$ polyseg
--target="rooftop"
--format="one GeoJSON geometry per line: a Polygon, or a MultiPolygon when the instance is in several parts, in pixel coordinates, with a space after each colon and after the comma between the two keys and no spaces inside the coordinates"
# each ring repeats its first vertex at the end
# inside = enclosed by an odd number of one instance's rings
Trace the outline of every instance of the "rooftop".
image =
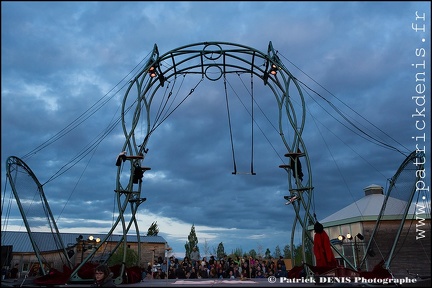
{"type": "MultiPolygon", "coordinates": [[[[24,231],[1,231],[1,246],[13,246],[13,251],[19,253],[34,252],[28,233],[24,231]]],[[[32,235],[34,238],[43,239],[43,241],[38,241],[38,243],[43,243],[43,247],[39,246],[39,249],[44,252],[58,250],[51,233],[49,232],[33,232],[32,235]]],[[[66,247],[77,244],[77,239],[81,234],[85,240],[90,236],[96,238],[104,239],[107,235],[103,234],[70,233],[59,233],[63,243],[66,247]]],[[[162,236],[140,236],[140,243],[159,243],[163,244],[167,242],[162,236]]],[[[106,241],[119,242],[124,235],[111,235],[106,241]]],[[[127,235],[127,241],[133,243],[138,242],[138,237],[135,235],[127,235]]]]}
{"type": "MultiPolygon", "coordinates": [[[[376,221],[381,211],[386,195],[383,194],[383,187],[373,184],[364,188],[365,193],[364,197],[323,219],[318,221],[326,227],[350,223],[365,221],[376,221]]],[[[392,197],[388,197],[384,214],[382,220],[391,220],[400,219],[400,215],[405,211],[408,202],[398,199],[392,197]]],[[[408,213],[408,215],[424,215],[422,214],[416,213],[416,203],[411,203],[408,213]]],[[[425,218],[430,218],[430,215],[424,214],[425,218]]]]}

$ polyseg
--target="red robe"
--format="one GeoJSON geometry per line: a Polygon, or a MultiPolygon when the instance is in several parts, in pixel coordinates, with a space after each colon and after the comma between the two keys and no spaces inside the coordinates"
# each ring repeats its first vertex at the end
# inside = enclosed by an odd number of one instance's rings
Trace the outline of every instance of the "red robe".
{"type": "Polygon", "coordinates": [[[322,231],[321,233],[315,233],[314,238],[314,245],[313,250],[316,260],[316,266],[332,267],[336,267],[337,266],[337,262],[335,258],[331,247],[329,238],[326,232],[322,231]]]}

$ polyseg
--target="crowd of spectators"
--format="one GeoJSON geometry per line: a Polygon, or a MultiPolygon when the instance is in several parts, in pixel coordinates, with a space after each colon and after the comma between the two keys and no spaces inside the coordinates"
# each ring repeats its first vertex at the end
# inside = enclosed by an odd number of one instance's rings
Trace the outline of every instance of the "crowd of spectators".
{"type": "Polygon", "coordinates": [[[270,259],[264,260],[251,257],[247,258],[243,257],[235,257],[235,259],[225,256],[221,259],[216,260],[214,256],[204,257],[199,260],[192,259],[192,253],[190,258],[186,257],[180,261],[172,255],[168,260],[159,257],[153,264],[149,263],[143,273],[143,279],[205,279],[209,278],[218,279],[234,279],[257,278],[266,278],[271,276],[280,277],[287,277],[288,273],[285,262],[282,257],[276,260],[270,259]]]}

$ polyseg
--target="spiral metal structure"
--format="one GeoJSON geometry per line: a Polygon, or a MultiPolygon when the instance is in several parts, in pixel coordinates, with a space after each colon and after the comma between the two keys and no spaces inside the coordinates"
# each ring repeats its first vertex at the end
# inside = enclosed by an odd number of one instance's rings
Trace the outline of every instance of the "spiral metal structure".
{"type": "MultiPolygon", "coordinates": [[[[148,149],[148,143],[151,135],[170,114],[166,109],[170,106],[169,101],[173,96],[171,92],[163,92],[168,86],[180,78],[194,75],[199,77],[199,82],[206,80],[217,81],[229,74],[237,74],[248,73],[267,87],[272,93],[278,109],[278,127],[281,140],[286,148],[285,156],[289,163],[278,166],[288,173],[288,195],[284,198],[297,200],[291,203],[296,215],[292,229],[291,247],[293,247],[294,235],[297,225],[301,225],[302,234],[301,238],[303,245],[313,242],[306,228],[315,221],[310,212],[313,193],[312,174],[307,149],[302,137],[305,125],[305,102],[299,83],[280,60],[270,41],[266,54],[247,46],[223,42],[203,42],[194,44],[183,46],[160,55],[156,44],[152,55],[142,71],[131,81],[122,102],[122,124],[125,141],[117,162],[118,168],[116,183],[117,200],[120,213],[119,221],[123,227],[125,234],[133,224],[138,232],[138,227],[134,213],[145,200],[141,195],[144,186],[142,179],[144,172],[151,168],[143,166],[148,149]],[[128,207],[132,210],[131,219],[127,220],[124,216],[128,207]],[[289,141],[286,137],[288,130],[293,136],[289,141]],[[138,123],[144,128],[137,131],[138,123]]],[[[193,87],[188,94],[195,92],[193,87]]]]}

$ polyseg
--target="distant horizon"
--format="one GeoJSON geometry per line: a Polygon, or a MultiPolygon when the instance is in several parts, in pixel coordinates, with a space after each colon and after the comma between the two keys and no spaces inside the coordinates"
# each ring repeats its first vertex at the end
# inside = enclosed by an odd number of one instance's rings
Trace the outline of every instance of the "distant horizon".
{"type": "MultiPolygon", "coordinates": [[[[59,231],[60,234],[64,234],[85,235],[89,235],[94,237],[103,236],[107,235],[107,233],[92,233],[70,232],[63,232],[59,231]]],[[[178,252],[174,251],[173,253],[165,251],[167,258],[173,255],[178,259],[184,259],[186,252],[178,252]]],[[[217,257],[217,254],[210,253],[208,254],[203,254],[202,249],[204,248],[200,248],[200,244],[198,242],[198,249],[200,253],[201,258],[213,256],[217,257]]],[[[157,235],[142,235],[139,237],[160,237],[166,240],[165,236],[157,235]]],[[[28,232],[24,231],[10,230],[8,229],[1,232],[15,232],[28,234],[28,232]]],[[[52,233],[54,232],[48,231],[38,231],[32,233],[52,233]]],[[[232,255],[234,251],[225,251],[225,255],[232,255]]],[[[113,236],[121,237],[124,235],[120,234],[112,233],[113,236]]],[[[242,250],[243,254],[249,254],[251,249],[247,251],[242,250]]],[[[273,256],[274,252],[270,249],[272,258],[277,258],[273,256]]],[[[126,234],[129,236],[136,237],[136,234],[126,234]]],[[[283,255],[283,248],[285,247],[280,247],[282,253],[283,255]]],[[[167,246],[170,247],[169,242],[165,242],[169,245],[167,246]]],[[[237,247],[236,249],[241,249],[241,247],[237,247]]],[[[109,242],[117,242],[112,240],[109,242]]],[[[257,249],[251,248],[254,249],[257,253],[257,249]]],[[[265,257],[262,254],[261,257],[265,257]]],[[[275,246],[273,250],[276,248],[275,246]]]]}

